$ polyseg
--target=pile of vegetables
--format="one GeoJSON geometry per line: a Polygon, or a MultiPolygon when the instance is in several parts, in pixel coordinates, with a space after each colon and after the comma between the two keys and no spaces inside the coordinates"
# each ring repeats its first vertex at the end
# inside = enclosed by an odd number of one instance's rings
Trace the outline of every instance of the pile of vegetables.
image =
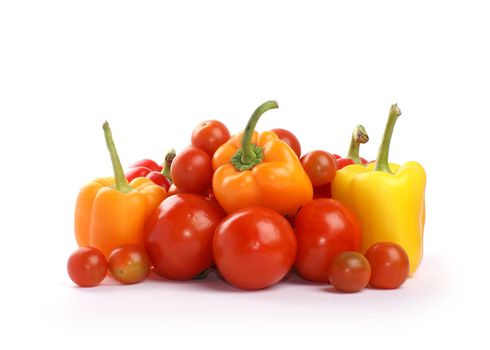
{"type": "Polygon", "coordinates": [[[321,150],[315,150],[302,155],[300,143],[292,133],[281,128],[259,133],[254,130],[264,112],[279,107],[275,101],[266,101],[255,110],[243,131],[232,135],[223,123],[213,120],[200,123],[192,133],[190,146],[177,154],[170,149],[161,165],[149,159],[138,161],[124,172],[107,122],[102,125],[115,176],[93,180],[81,189],[77,199],[75,214],[75,235],[79,248],[68,259],[68,275],[78,286],[87,287],[99,285],[108,274],[123,284],[138,283],[147,278],[151,271],[171,280],[188,280],[206,277],[209,270],[215,268],[222,278],[235,287],[247,290],[263,289],[280,282],[291,270],[307,281],[319,283],[329,283],[339,291],[357,292],[369,285],[373,288],[390,289],[400,287],[416,270],[422,260],[422,246],[425,217],[425,171],[419,163],[411,162],[401,165],[388,162],[389,148],[395,124],[401,112],[396,104],[391,106],[386,127],[376,160],[369,162],[359,156],[361,144],[369,141],[365,127],[358,125],[353,132],[348,154],[344,157],[321,150]]]}

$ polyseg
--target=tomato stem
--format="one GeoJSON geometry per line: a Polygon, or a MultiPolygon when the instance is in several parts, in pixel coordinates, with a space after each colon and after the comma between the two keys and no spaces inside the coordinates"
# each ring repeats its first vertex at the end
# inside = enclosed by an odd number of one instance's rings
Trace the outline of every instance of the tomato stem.
{"type": "Polygon", "coordinates": [[[232,156],[231,162],[237,170],[242,171],[251,169],[256,165],[262,162],[263,158],[263,151],[261,147],[251,142],[255,129],[257,123],[262,114],[268,110],[278,108],[278,105],[276,101],[267,101],[259,106],[254,112],[250,118],[244,130],[240,150],[239,148],[233,157],[232,156]]]}
{"type": "Polygon", "coordinates": [[[357,164],[362,164],[361,160],[359,156],[360,144],[368,143],[369,137],[363,125],[357,125],[352,134],[350,146],[348,151],[347,158],[351,159],[357,164]]]}
{"type": "Polygon", "coordinates": [[[113,168],[114,175],[115,181],[115,189],[120,192],[125,193],[130,192],[134,190],[129,184],[126,178],[118,155],[117,150],[114,143],[111,130],[107,121],[103,125],[104,134],[107,147],[109,151],[113,168]]]}
{"type": "Polygon", "coordinates": [[[395,125],[398,118],[401,114],[401,111],[397,104],[393,104],[390,109],[388,120],[385,129],[382,140],[378,153],[374,170],[377,171],[381,171],[392,174],[392,172],[389,166],[388,157],[389,159],[389,150],[392,137],[395,125]]]}
{"type": "Polygon", "coordinates": [[[175,149],[171,148],[172,149],[169,149],[165,157],[164,162],[164,166],[161,173],[171,182],[169,183],[173,183],[170,170],[172,162],[176,155],[176,153],[175,149]]]}

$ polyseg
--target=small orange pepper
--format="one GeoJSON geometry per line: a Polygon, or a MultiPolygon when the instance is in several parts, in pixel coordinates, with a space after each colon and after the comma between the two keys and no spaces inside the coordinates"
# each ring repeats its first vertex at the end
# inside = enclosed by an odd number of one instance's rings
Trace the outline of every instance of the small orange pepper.
{"type": "Polygon", "coordinates": [[[123,244],[135,244],[143,246],[143,237],[144,227],[148,218],[158,206],[166,198],[167,193],[164,188],[153,183],[150,179],[141,177],[135,179],[128,183],[125,176],[112,138],[112,134],[107,121],[103,126],[106,141],[111,157],[115,177],[100,178],[86,184],[80,191],[77,199],[75,211],[75,236],[79,246],[91,246],[99,249],[108,257],[112,250],[123,244]]]}
{"type": "Polygon", "coordinates": [[[256,133],[254,129],[261,115],[269,109],[278,108],[277,101],[268,101],[258,107],[250,118],[244,131],[232,136],[229,141],[218,148],[212,157],[214,172],[212,185],[215,197],[219,203],[227,213],[249,206],[265,206],[287,216],[294,216],[303,204],[311,200],[313,196],[313,190],[312,185],[298,158],[292,149],[272,132],[256,133]]]}

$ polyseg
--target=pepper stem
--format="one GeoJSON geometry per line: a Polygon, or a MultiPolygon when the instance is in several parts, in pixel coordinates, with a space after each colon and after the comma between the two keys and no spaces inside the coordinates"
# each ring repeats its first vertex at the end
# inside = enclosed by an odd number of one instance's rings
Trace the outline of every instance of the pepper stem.
{"type": "Polygon", "coordinates": [[[127,193],[135,190],[129,185],[124,173],[113,139],[111,130],[107,121],[103,125],[104,134],[107,147],[109,151],[113,168],[115,181],[115,189],[120,192],[127,193]]]}
{"type": "Polygon", "coordinates": [[[388,120],[385,129],[382,140],[378,153],[374,170],[386,172],[392,174],[388,161],[390,144],[396,122],[398,118],[401,114],[401,111],[397,104],[393,104],[390,109],[388,120]]]}
{"type": "Polygon", "coordinates": [[[161,173],[171,182],[169,183],[173,183],[170,170],[172,162],[176,155],[176,153],[175,149],[171,148],[173,149],[169,149],[165,157],[164,162],[164,166],[161,173]]]}
{"type": "Polygon", "coordinates": [[[249,170],[263,161],[263,152],[262,148],[256,145],[251,142],[254,131],[257,123],[262,114],[268,110],[278,108],[278,105],[276,101],[267,101],[259,106],[254,112],[250,118],[245,128],[243,135],[241,146],[232,158],[231,162],[235,167],[239,171],[249,170]]]}
{"type": "Polygon", "coordinates": [[[350,146],[348,151],[347,158],[353,160],[355,164],[362,164],[361,160],[359,156],[360,144],[368,143],[369,137],[363,125],[359,125],[353,130],[350,146]]]}

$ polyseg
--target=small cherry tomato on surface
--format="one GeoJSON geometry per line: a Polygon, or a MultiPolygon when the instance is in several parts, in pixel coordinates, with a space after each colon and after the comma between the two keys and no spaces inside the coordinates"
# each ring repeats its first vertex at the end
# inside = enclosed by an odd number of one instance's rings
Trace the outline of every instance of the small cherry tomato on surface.
{"type": "Polygon", "coordinates": [[[338,290],[344,292],[358,292],[367,286],[369,282],[371,274],[371,269],[368,260],[361,254],[357,252],[343,252],[336,256],[331,263],[329,267],[328,276],[329,282],[338,290]]]}
{"type": "Polygon", "coordinates": [[[406,280],[409,274],[409,259],[407,254],[403,248],[397,244],[389,242],[381,242],[373,245],[364,253],[371,266],[371,278],[369,283],[373,288],[386,289],[395,289],[400,287],[406,280]]]}
{"type": "Polygon", "coordinates": [[[73,282],[82,287],[92,287],[100,284],[107,274],[107,263],[104,254],[98,249],[91,247],[81,247],[74,251],[68,259],[67,268],[69,276],[73,282]]]}
{"type": "Polygon", "coordinates": [[[252,290],[262,289],[273,285],[280,281],[291,269],[296,255],[296,239],[293,229],[286,219],[278,213],[268,208],[260,207],[248,207],[236,211],[225,218],[216,229],[213,241],[213,252],[217,268],[225,279],[234,286],[241,289],[252,290]]]}
{"type": "Polygon", "coordinates": [[[300,160],[303,167],[311,181],[314,186],[319,186],[324,185],[330,183],[334,179],[337,169],[337,161],[333,155],[325,151],[320,150],[316,150],[308,153],[302,156],[300,160]]]}
{"type": "Polygon", "coordinates": [[[228,129],[224,124],[219,121],[215,120],[209,120],[201,123],[194,129],[191,138],[191,142],[194,147],[201,149],[207,153],[211,157],[212,157],[217,148],[229,140],[230,136],[230,133],[228,129]]]}
{"type": "Polygon", "coordinates": [[[320,283],[324,283],[328,282],[328,270],[330,263],[335,256],[345,251],[359,251],[361,246],[361,230],[359,222],[355,215],[351,210],[341,203],[335,200],[323,198],[310,201],[304,205],[297,215],[294,226],[296,233],[298,248],[295,264],[297,273],[303,278],[310,281],[320,283]]]}
{"type": "Polygon", "coordinates": [[[285,129],[277,128],[275,129],[269,130],[273,132],[279,137],[279,138],[290,146],[298,157],[298,159],[301,155],[301,146],[299,141],[295,135],[291,132],[285,129]]]}
{"type": "Polygon", "coordinates": [[[127,244],[119,247],[112,251],[108,259],[108,266],[112,277],[123,284],[132,284],[140,282],[147,278],[150,272],[151,265],[149,257],[144,248],[138,245],[131,244],[127,244]]]}
{"type": "Polygon", "coordinates": [[[193,147],[188,147],[188,148],[179,153],[173,160],[171,167],[171,177],[176,186],[181,192],[203,194],[211,187],[213,172],[211,157],[207,153],[201,149],[193,147]]]}
{"type": "Polygon", "coordinates": [[[180,193],[171,196],[164,200],[149,219],[145,231],[145,246],[151,261],[157,273],[166,278],[177,280],[190,280],[212,266],[213,262],[212,242],[215,230],[220,221],[224,218],[225,214],[221,207],[213,200],[198,194],[180,193]]]}

